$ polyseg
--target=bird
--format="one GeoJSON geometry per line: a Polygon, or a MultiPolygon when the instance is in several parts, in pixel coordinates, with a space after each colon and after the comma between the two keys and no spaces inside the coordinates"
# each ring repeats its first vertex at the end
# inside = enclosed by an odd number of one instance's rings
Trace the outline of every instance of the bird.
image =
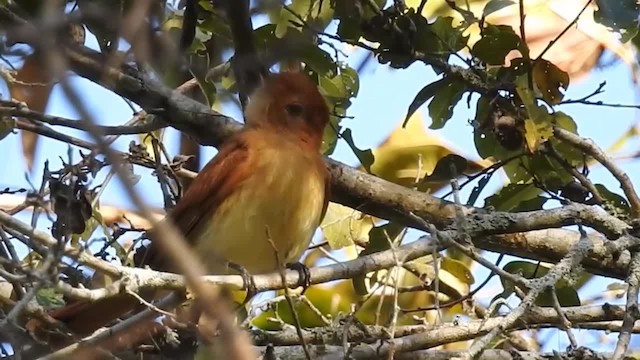
{"type": "MultiPolygon", "coordinates": [[[[327,210],[330,191],[329,176],[320,151],[324,130],[329,122],[330,115],[328,106],[315,83],[306,75],[300,72],[281,72],[267,75],[259,86],[250,96],[245,111],[245,126],[222,144],[218,152],[200,172],[175,206],[166,216],[183,235],[210,275],[229,274],[236,270],[229,264],[237,265],[251,275],[275,272],[285,265],[298,262],[310,243],[327,210]]],[[[85,336],[139,307],[139,300],[129,295],[123,294],[93,302],[75,302],[56,310],[49,315],[63,323],[75,336],[85,336]]],[[[155,270],[175,272],[169,257],[153,243],[154,232],[152,228],[148,233],[150,241],[146,251],[135,254],[136,266],[148,266],[155,270]]]]}

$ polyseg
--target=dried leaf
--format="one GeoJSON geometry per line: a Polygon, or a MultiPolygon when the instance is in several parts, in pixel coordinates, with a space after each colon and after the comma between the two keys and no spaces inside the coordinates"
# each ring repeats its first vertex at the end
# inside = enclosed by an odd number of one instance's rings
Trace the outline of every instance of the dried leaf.
{"type": "MultiPolygon", "coordinates": [[[[51,78],[45,69],[47,68],[40,62],[39,54],[35,53],[26,57],[23,66],[17,73],[10,85],[10,89],[12,98],[18,101],[23,102],[32,110],[40,112],[44,112],[47,105],[53,84],[51,78]]],[[[22,144],[23,152],[29,172],[33,169],[34,158],[38,143],[38,135],[27,131],[22,131],[22,144]]]]}

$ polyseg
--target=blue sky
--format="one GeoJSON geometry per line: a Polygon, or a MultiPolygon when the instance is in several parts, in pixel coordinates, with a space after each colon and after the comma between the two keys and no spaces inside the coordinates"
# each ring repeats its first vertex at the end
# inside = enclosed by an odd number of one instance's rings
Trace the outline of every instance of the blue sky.
{"type": "MultiPolygon", "coordinates": [[[[426,84],[435,80],[436,76],[430,68],[422,64],[415,64],[404,70],[393,70],[373,60],[360,76],[360,92],[347,113],[354,119],[345,119],[342,124],[352,129],[355,144],[362,149],[376,147],[403,118],[415,94],[426,84]]],[[[578,105],[567,105],[558,108],[574,118],[581,136],[593,138],[605,150],[637,121],[637,110],[578,105]]],[[[611,103],[634,104],[640,102],[629,68],[624,64],[618,62],[601,70],[594,70],[587,78],[570,85],[566,98],[578,98],[590,93],[603,81],[607,82],[604,93],[593,99],[611,103]]],[[[100,123],[106,125],[120,125],[131,117],[132,111],[121,98],[86,80],[72,75],[71,81],[84,97],[86,104],[100,123]]],[[[5,161],[0,161],[0,188],[29,188],[25,175],[26,168],[23,159],[18,135],[11,135],[0,141],[0,153],[5,161]]],[[[473,116],[474,109],[467,109],[465,101],[461,101],[455,110],[453,118],[438,134],[461,150],[463,154],[476,160],[477,156],[473,142],[472,129],[468,122],[473,116]]],[[[39,185],[45,159],[50,160],[52,169],[60,166],[59,157],[67,158],[67,146],[58,141],[42,138],[35,160],[35,168],[29,176],[34,184],[39,185]]],[[[135,168],[143,178],[136,186],[150,204],[157,207],[162,207],[162,197],[156,181],[147,169],[135,168]]],[[[47,110],[50,114],[72,118],[79,116],[65,99],[59,88],[55,87],[47,110]]],[[[131,202],[124,196],[118,181],[114,181],[106,188],[102,203],[131,208],[131,202]]],[[[591,177],[594,182],[604,183],[610,190],[619,191],[619,186],[604,169],[596,167],[592,169],[591,177]]],[[[346,144],[340,141],[332,157],[348,164],[357,165],[357,159],[346,144]]],[[[614,280],[608,279],[599,279],[591,282],[580,294],[584,298],[597,294],[614,280]]],[[[635,184],[639,184],[638,161],[619,161],[635,184]]],[[[566,336],[551,332],[549,336],[557,337],[548,346],[562,350],[567,346],[566,336]]],[[[177,154],[177,131],[169,130],[168,149],[172,155],[177,154]]],[[[123,137],[114,144],[117,148],[126,149],[132,137],[123,137]]],[[[632,139],[622,153],[630,153],[637,150],[638,140],[632,139]]],[[[89,139],[82,132],[60,128],[56,129],[81,138],[89,139]]],[[[349,59],[350,63],[357,64],[364,54],[359,51],[349,59]]],[[[224,112],[240,120],[239,113],[234,109],[225,107],[224,112]]],[[[483,268],[474,273],[479,283],[487,273],[483,268]]],[[[425,106],[420,111],[427,127],[429,118],[425,106]]],[[[216,153],[210,147],[206,152],[205,161],[216,153]]],[[[7,98],[7,89],[0,85],[2,97],[7,98]]],[[[88,45],[95,46],[95,39],[88,35],[88,45]]],[[[489,288],[500,290],[499,285],[494,282],[489,288]]],[[[494,180],[493,189],[500,186],[499,179],[494,180]]],[[[582,343],[587,346],[596,346],[595,336],[592,343],[582,343]]],[[[21,219],[28,221],[30,216],[22,215],[21,219]]],[[[611,339],[616,339],[618,334],[611,334],[611,339]]]]}

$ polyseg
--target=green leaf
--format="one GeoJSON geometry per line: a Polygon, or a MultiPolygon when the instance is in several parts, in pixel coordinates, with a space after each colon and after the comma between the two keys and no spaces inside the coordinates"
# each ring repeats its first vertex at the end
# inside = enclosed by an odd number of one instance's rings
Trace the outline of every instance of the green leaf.
{"type": "Polygon", "coordinates": [[[484,189],[495,172],[490,172],[490,173],[482,177],[478,182],[478,183],[472,190],[467,201],[467,206],[475,206],[475,204],[480,194],[484,189]]]}
{"type": "Polygon", "coordinates": [[[462,97],[463,94],[466,90],[465,84],[460,81],[453,81],[445,86],[441,91],[437,92],[428,106],[429,114],[432,119],[431,129],[439,129],[443,127],[453,114],[453,110],[455,106],[462,97]]]}
{"type": "Polygon", "coordinates": [[[339,107],[337,107],[334,112],[336,112],[336,115],[331,114],[329,124],[325,127],[323,135],[321,148],[320,151],[323,155],[328,156],[332,154],[337,144],[338,136],[340,132],[341,128],[340,124],[341,120],[341,116],[345,116],[345,110],[339,107]]]}
{"type": "Polygon", "coordinates": [[[65,302],[62,294],[56,292],[54,288],[41,288],[36,293],[36,297],[37,303],[43,307],[48,310],[59,308],[65,305],[65,302]]]}
{"type": "MultiPolygon", "coordinates": [[[[576,290],[571,287],[555,287],[555,293],[558,299],[559,304],[563,307],[570,306],[580,306],[581,302],[578,294],[576,290]]],[[[536,300],[535,299],[535,304],[542,307],[553,307],[554,305],[553,295],[550,288],[548,288],[540,294],[536,300]]]]}
{"type": "Polygon", "coordinates": [[[273,57],[279,60],[296,60],[304,62],[314,71],[321,75],[333,75],[337,73],[335,63],[329,54],[318,46],[312,35],[308,31],[303,32],[299,29],[295,28],[288,28],[286,33],[281,39],[275,35],[276,25],[272,24],[268,24],[259,28],[254,31],[254,37],[256,44],[256,48],[263,57],[268,58],[273,57]]]}
{"type": "Polygon", "coordinates": [[[548,189],[552,191],[556,191],[558,190],[567,183],[574,180],[573,176],[568,172],[558,163],[552,158],[545,154],[537,153],[530,157],[526,165],[528,170],[532,173],[536,174],[536,178],[548,189]]]}
{"type": "MultiPolygon", "coordinates": [[[[541,264],[527,261],[514,261],[504,265],[503,270],[512,274],[517,274],[527,279],[539,278],[548,274],[550,268],[541,264]]],[[[581,305],[577,291],[568,284],[566,280],[560,279],[555,287],[557,297],[561,306],[577,306],[581,305]]],[[[548,288],[547,290],[539,295],[535,302],[535,305],[549,307],[553,306],[553,297],[548,288]]],[[[513,293],[513,285],[508,280],[501,278],[501,281],[506,293],[513,293]]]]}
{"type": "Polygon", "coordinates": [[[553,132],[551,127],[551,123],[553,119],[545,107],[538,105],[534,93],[528,86],[527,75],[521,75],[516,80],[516,90],[527,112],[528,117],[525,120],[525,139],[530,151],[535,152],[541,144],[548,140],[552,136],[553,132]]]}
{"type": "Polygon", "coordinates": [[[457,178],[464,173],[468,166],[467,159],[459,155],[455,154],[449,154],[439,160],[436,165],[432,173],[422,181],[446,181],[457,178]]]}
{"type": "MultiPolygon", "coordinates": [[[[585,158],[583,152],[577,149],[572,145],[562,141],[558,141],[554,136],[550,140],[553,147],[560,156],[573,166],[577,167],[583,165],[585,158]]],[[[559,128],[564,129],[577,135],[577,126],[574,120],[564,112],[558,111],[552,115],[554,124],[559,128]]]]}
{"type": "Polygon", "coordinates": [[[515,1],[511,0],[492,0],[488,2],[487,2],[483,10],[483,12],[482,17],[486,17],[491,14],[511,5],[515,4],[515,1]]]}
{"type": "Polygon", "coordinates": [[[15,120],[11,117],[7,117],[3,116],[1,117],[0,118],[0,140],[4,139],[7,136],[12,133],[13,130],[15,126],[15,120]]]}
{"type": "Polygon", "coordinates": [[[353,97],[357,96],[359,89],[359,77],[358,72],[354,69],[348,66],[344,66],[339,69],[341,79],[346,91],[348,96],[353,97]]]}
{"type": "Polygon", "coordinates": [[[608,0],[595,0],[598,8],[594,13],[594,20],[608,27],[621,34],[621,41],[626,42],[634,37],[638,34],[638,14],[640,11],[640,6],[636,0],[618,0],[614,1],[608,0]]]}
{"type": "Polygon", "coordinates": [[[305,43],[300,43],[294,55],[297,55],[297,58],[302,61],[319,74],[327,74],[335,71],[336,67],[335,63],[328,53],[314,44],[309,42],[303,42],[305,43]]]}
{"type": "Polygon", "coordinates": [[[448,77],[445,77],[441,79],[431,83],[422,88],[416,95],[413,101],[409,106],[407,114],[403,123],[403,127],[405,127],[409,119],[422,105],[435,96],[437,92],[441,90],[445,86],[451,83],[452,80],[448,77]]]}
{"type": "MultiPolygon", "coordinates": [[[[437,17],[433,23],[429,23],[422,15],[411,12],[408,16],[412,21],[415,28],[415,39],[414,44],[415,50],[430,55],[435,55],[447,57],[451,54],[456,52],[464,48],[468,41],[468,36],[464,36],[462,30],[453,26],[453,18],[448,16],[446,17],[437,17]]],[[[390,41],[394,41],[392,38],[390,41]]]]}
{"type": "Polygon", "coordinates": [[[494,195],[490,196],[485,199],[485,207],[490,206],[499,211],[507,211],[511,212],[537,210],[541,209],[543,204],[549,199],[539,196],[540,190],[532,184],[516,184],[512,183],[507,185],[494,195]]]}
{"type": "Polygon", "coordinates": [[[232,35],[230,27],[226,21],[221,21],[219,16],[207,16],[203,21],[197,24],[197,28],[204,32],[207,32],[214,36],[225,40],[232,41],[232,35]]]}
{"type": "MultiPolygon", "coordinates": [[[[210,81],[205,78],[206,74],[201,72],[199,73],[194,71],[190,69],[189,71],[196,80],[202,93],[207,100],[208,107],[212,107],[215,103],[217,90],[214,83],[210,81]]],[[[207,58],[207,63],[209,63],[208,56],[210,55],[206,54],[207,58]]]]}
{"type": "Polygon", "coordinates": [[[494,97],[494,96],[483,94],[478,100],[476,105],[475,124],[479,127],[484,128],[488,121],[490,121],[489,115],[491,115],[492,108],[491,103],[494,97]]]}
{"type": "Polygon", "coordinates": [[[369,172],[371,171],[370,168],[374,161],[374,157],[371,149],[361,150],[355,145],[352,137],[351,130],[347,128],[343,131],[341,135],[342,137],[352,150],[364,168],[369,172]]]}
{"type": "Polygon", "coordinates": [[[628,201],[624,197],[608,190],[604,185],[600,184],[595,184],[596,188],[602,197],[604,198],[606,207],[608,211],[613,213],[614,216],[627,217],[629,216],[631,210],[628,201]]]}
{"type": "Polygon", "coordinates": [[[318,75],[320,91],[324,96],[333,110],[330,119],[330,124],[325,128],[321,150],[324,155],[330,155],[335,148],[338,136],[341,130],[340,122],[346,114],[346,110],[351,104],[351,98],[357,95],[359,88],[359,78],[357,72],[349,66],[344,65],[338,68],[339,74],[335,75],[331,72],[324,75],[318,75]]]}
{"type": "Polygon", "coordinates": [[[488,25],[483,31],[482,38],[475,43],[472,49],[471,53],[480,60],[490,65],[503,65],[507,54],[511,51],[517,49],[521,46],[521,38],[516,34],[511,26],[503,25],[488,25]]]}
{"type": "Polygon", "coordinates": [[[577,135],[577,126],[574,120],[570,116],[565,113],[561,111],[558,111],[553,114],[553,121],[556,126],[563,129],[571,132],[577,135]]]}
{"type": "Polygon", "coordinates": [[[334,11],[329,2],[313,0],[294,0],[288,6],[288,10],[283,6],[279,14],[279,17],[276,22],[276,26],[275,35],[279,38],[283,38],[290,29],[297,29],[296,24],[304,23],[311,28],[321,32],[329,23],[333,17],[334,11]],[[321,4],[322,8],[318,9],[321,4]]]}
{"type": "MultiPolygon", "coordinates": [[[[450,17],[437,17],[435,21],[428,26],[429,30],[435,35],[441,45],[442,54],[449,54],[457,52],[463,49],[467,44],[468,40],[468,36],[464,36],[461,30],[453,26],[454,17],[450,17]]],[[[429,53],[439,53],[436,51],[432,51],[429,53]]]]}
{"type": "Polygon", "coordinates": [[[450,273],[463,282],[468,285],[474,285],[475,281],[474,277],[468,266],[465,262],[448,257],[442,257],[440,266],[442,270],[450,273]]]}
{"type": "Polygon", "coordinates": [[[371,217],[358,211],[336,203],[330,203],[328,207],[326,215],[320,227],[327,241],[332,249],[338,249],[358,243],[366,242],[370,230],[374,225],[371,217]]]}
{"type": "MultiPolygon", "coordinates": [[[[358,254],[358,258],[382,251],[388,250],[397,237],[401,234],[405,227],[396,223],[391,222],[377,227],[373,227],[369,232],[369,240],[366,247],[358,254]]],[[[369,289],[366,280],[366,274],[359,275],[352,278],[352,282],[355,292],[359,295],[363,296],[368,294],[369,289]]]]}

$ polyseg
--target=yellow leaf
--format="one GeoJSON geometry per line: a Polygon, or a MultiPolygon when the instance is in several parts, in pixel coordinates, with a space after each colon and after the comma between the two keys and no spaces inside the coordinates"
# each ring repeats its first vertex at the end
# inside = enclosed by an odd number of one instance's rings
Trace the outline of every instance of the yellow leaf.
{"type": "Polygon", "coordinates": [[[636,137],[640,133],[639,128],[635,125],[633,125],[624,133],[607,149],[607,153],[611,154],[619,151],[632,139],[636,137]]]}
{"type": "MultiPolygon", "coordinates": [[[[413,186],[421,179],[432,173],[440,159],[450,154],[459,154],[459,152],[432,132],[427,132],[419,113],[415,113],[409,119],[404,128],[401,121],[397,127],[379,147],[373,150],[374,162],[371,166],[371,172],[375,175],[395,183],[406,186],[413,186]]],[[[449,185],[447,181],[421,183],[418,187],[419,190],[432,192],[449,185]]],[[[468,171],[472,173],[477,172],[491,164],[487,159],[479,162],[469,161],[468,171]]]]}
{"type": "Polygon", "coordinates": [[[336,203],[330,203],[324,219],[320,227],[331,248],[337,249],[349,246],[355,243],[366,243],[368,240],[368,233],[374,225],[374,218],[358,211],[341,205],[336,203]]]}
{"type": "MultiPolygon", "coordinates": [[[[328,284],[315,285],[308,288],[304,295],[314,309],[311,308],[308,303],[301,301],[294,300],[294,307],[303,328],[325,326],[323,320],[318,314],[318,312],[326,318],[332,318],[337,316],[341,313],[350,313],[351,304],[357,303],[357,297],[353,291],[350,281],[346,280],[342,280],[328,284]]],[[[261,329],[275,331],[281,329],[281,323],[270,320],[273,319],[278,319],[287,324],[295,324],[288,301],[284,300],[279,301],[270,309],[261,313],[251,320],[251,324],[261,329]]]]}
{"type": "MultiPolygon", "coordinates": [[[[10,87],[11,97],[17,101],[23,102],[32,110],[39,112],[44,112],[48,103],[53,85],[53,79],[46,69],[42,62],[43,58],[36,53],[34,53],[26,57],[22,67],[17,73],[14,79],[9,82],[10,87]]],[[[38,146],[38,135],[27,131],[22,131],[21,135],[22,141],[22,147],[28,170],[32,171],[36,151],[38,146]]]]}
{"type": "Polygon", "coordinates": [[[552,136],[553,132],[551,126],[547,123],[536,123],[533,119],[529,118],[525,120],[525,137],[528,147],[531,152],[535,152],[540,144],[541,144],[547,140],[552,136]]]}

